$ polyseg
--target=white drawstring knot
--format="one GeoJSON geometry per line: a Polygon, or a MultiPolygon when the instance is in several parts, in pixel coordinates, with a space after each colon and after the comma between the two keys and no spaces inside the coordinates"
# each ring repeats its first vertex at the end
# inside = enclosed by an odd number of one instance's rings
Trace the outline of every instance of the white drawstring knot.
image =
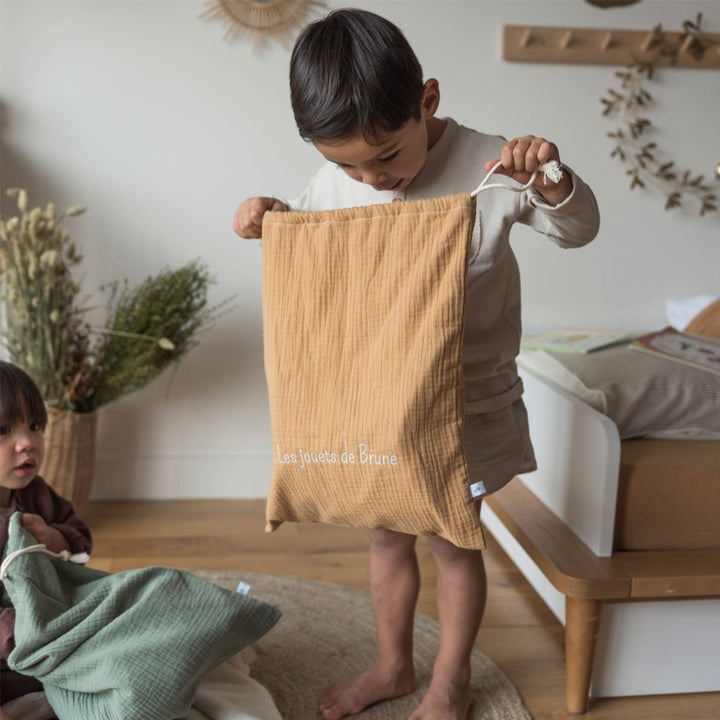
{"type": "Polygon", "coordinates": [[[557,183],[562,179],[563,175],[562,167],[558,161],[553,160],[539,166],[532,174],[529,180],[526,184],[516,187],[502,183],[486,184],[492,175],[502,166],[502,162],[498,161],[488,173],[477,188],[471,193],[471,197],[475,197],[481,191],[493,188],[502,188],[516,192],[521,192],[531,187],[537,176],[538,172],[544,172],[544,183],[547,184],[548,177],[553,183],[557,183]]]}
{"type": "Polygon", "coordinates": [[[59,554],[48,550],[46,544],[37,544],[14,551],[7,556],[0,566],[0,581],[4,581],[7,576],[7,571],[11,563],[18,557],[24,554],[30,553],[41,552],[64,561],[79,564],[84,564],[88,562],[90,558],[86,552],[72,554],[67,550],[62,550],[59,554]]]}

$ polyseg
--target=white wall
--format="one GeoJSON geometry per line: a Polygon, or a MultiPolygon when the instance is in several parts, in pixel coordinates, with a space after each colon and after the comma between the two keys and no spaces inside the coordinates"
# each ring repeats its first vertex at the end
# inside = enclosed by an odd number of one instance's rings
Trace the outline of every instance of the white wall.
{"type": "MultiPolygon", "coordinates": [[[[237,307],[183,361],[168,392],[169,375],[101,413],[95,497],[257,497],[266,494],[270,464],[270,433],[262,358],[260,251],[257,241],[240,241],[230,230],[235,205],[246,196],[260,194],[297,195],[319,163],[318,153],[298,139],[290,110],[287,85],[289,51],[277,46],[257,56],[248,45],[223,43],[221,25],[197,19],[204,4],[192,0],[0,0],[1,187],[25,186],[36,201],[88,205],[91,211],[70,226],[86,254],[84,288],[89,291],[110,280],[126,277],[135,282],[160,269],[202,255],[217,278],[215,302],[237,292],[237,307]]],[[[707,32],[720,32],[720,8],[717,2],[647,0],[628,8],[601,10],[579,0],[489,1],[418,0],[356,1],[350,4],[380,12],[399,24],[415,48],[427,75],[439,78],[443,95],[440,111],[470,126],[507,136],[531,133],[556,140],[564,161],[579,171],[595,189],[603,216],[599,238],[582,251],[561,251],[523,227],[516,230],[513,242],[524,274],[524,324],[535,328],[565,325],[651,329],[664,325],[664,300],[720,291],[720,219],[698,217],[694,208],[667,213],[657,193],[629,189],[622,165],[609,158],[611,122],[602,116],[599,99],[615,81],[613,67],[505,63],[501,58],[501,27],[513,23],[649,29],[660,22],[669,31],[703,11],[707,32]]],[[[720,70],[661,70],[653,83],[655,140],[677,164],[710,177],[719,161],[720,70]]]]}

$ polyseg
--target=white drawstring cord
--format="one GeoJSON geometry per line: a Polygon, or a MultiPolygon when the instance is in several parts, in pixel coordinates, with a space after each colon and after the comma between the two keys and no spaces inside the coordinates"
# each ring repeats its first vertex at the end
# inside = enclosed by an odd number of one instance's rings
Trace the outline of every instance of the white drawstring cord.
{"type": "Polygon", "coordinates": [[[7,576],[7,571],[11,563],[18,557],[24,554],[30,553],[41,552],[59,559],[79,564],[85,564],[90,560],[89,555],[85,552],[71,554],[68,550],[64,550],[59,553],[55,553],[47,549],[46,544],[36,544],[15,551],[7,556],[0,566],[0,580],[4,581],[7,576]]]}
{"type": "Polygon", "coordinates": [[[521,192],[531,187],[537,176],[538,172],[543,172],[545,176],[544,180],[546,184],[548,178],[555,183],[559,182],[563,175],[562,167],[555,159],[539,166],[532,174],[529,180],[526,184],[516,187],[502,183],[486,184],[490,178],[502,165],[502,161],[498,161],[488,173],[477,188],[471,193],[471,197],[475,197],[481,191],[493,188],[502,188],[516,192],[521,192]]]}

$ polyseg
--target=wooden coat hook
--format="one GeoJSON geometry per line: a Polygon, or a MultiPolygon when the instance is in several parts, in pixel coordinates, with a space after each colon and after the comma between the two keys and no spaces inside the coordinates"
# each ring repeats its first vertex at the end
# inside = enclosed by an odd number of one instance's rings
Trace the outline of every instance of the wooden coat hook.
{"type": "Polygon", "coordinates": [[[606,51],[615,44],[614,36],[612,31],[608,31],[603,37],[601,41],[600,46],[603,51],[606,51]]]}
{"type": "Polygon", "coordinates": [[[679,32],[632,30],[538,26],[506,25],[503,29],[503,58],[509,61],[590,64],[628,65],[637,60],[652,60],[658,65],[672,65],[688,68],[720,68],[720,34],[699,33],[687,35],[681,43],[684,34],[679,32]],[[681,44],[675,63],[667,56],[653,57],[653,49],[664,39],[673,44],[681,44]],[[713,45],[698,59],[692,51],[694,44],[700,37],[713,45]]]}

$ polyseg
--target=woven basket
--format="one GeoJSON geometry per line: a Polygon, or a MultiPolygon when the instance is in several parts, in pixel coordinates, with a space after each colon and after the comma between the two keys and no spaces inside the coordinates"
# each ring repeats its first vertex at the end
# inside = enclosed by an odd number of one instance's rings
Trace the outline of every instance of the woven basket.
{"type": "Polygon", "coordinates": [[[45,435],[45,459],[40,473],[45,480],[58,494],[72,502],[76,511],[81,512],[87,504],[92,486],[95,449],[97,416],[95,412],[87,413],[65,412],[48,407],[48,423],[45,435]]]}

